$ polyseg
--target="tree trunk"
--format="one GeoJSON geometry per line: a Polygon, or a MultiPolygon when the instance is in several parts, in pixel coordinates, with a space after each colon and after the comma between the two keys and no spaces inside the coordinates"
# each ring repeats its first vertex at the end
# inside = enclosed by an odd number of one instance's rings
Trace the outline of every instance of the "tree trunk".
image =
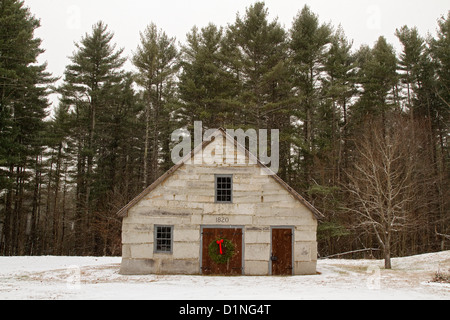
{"type": "Polygon", "coordinates": [[[386,240],[385,246],[384,249],[384,255],[385,265],[385,269],[392,269],[391,258],[391,249],[390,240],[386,240]]]}
{"type": "MultiPolygon", "coordinates": [[[[12,225],[11,227],[12,221],[12,213],[13,191],[13,187],[9,185],[9,188],[6,194],[5,207],[5,217],[3,231],[3,248],[2,255],[8,256],[12,255],[12,225]]],[[[9,169],[9,178],[13,177],[14,173],[14,167],[12,164],[9,169]]]]}
{"type": "Polygon", "coordinates": [[[145,134],[144,149],[143,170],[143,180],[142,178],[143,188],[141,189],[147,188],[149,184],[148,177],[148,157],[149,153],[150,131],[150,118],[151,102],[149,101],[150,102],[146,105],[145,116],[145,134]]]}
{"type": "Polygon", "coordinates": [[[58,204],[58,200],[60,185],[61,166],[62,148],[62,143],[60,143],[58,147],[58,153],[56,161],[55,178],[55,183],[53,205],[53,254],[57,254],[58,249],[59,245],[60,223],[60,212],[58,204]]]}
{"type": "Polygon", "coordinates": [[[36,253],[35,242],[37,231],[36,233],[37,223],[36,217],[38,212],[39,202],[40,192],[39,192],[41,184],[41,173],[39,168],[40,162],[40,156],[38,155],[35,160],[35,182],[33,196],[32,208],[29,219],[27,222],[27,233],[26,231],[27,238],[27,242],[26,249],[28,255],[32,255],[36,253]]]}
{"type": "Polygon", "coordinates": [[[64,170],[64,180],[63,191],[62,206],[61,210],[62,214],[61,219],[62,221],[61,226],[60,245],[58,249],[58,255],[63,255],[64,248],[65,228],[65,217],[66,205],[67,185],[68,185],[67,178],[67,165],[64,170]]]}

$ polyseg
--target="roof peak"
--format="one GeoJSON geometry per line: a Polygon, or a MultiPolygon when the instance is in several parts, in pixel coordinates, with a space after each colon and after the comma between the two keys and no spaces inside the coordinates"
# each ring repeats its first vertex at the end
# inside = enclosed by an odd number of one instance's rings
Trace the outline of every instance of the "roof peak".
{"type": "Polygon", "coordinates": [[[260,161],[257,156],[253,154],[241,144],[227,132],[228,130],[221,127],[217,129],[209,129],[213,132],[205,138],[202,143],[198,145],[187,155],[179,161],[170,169],[135,198],[117,213],[119,216],[124,217],[128,214],[128,210],[131,208],[168,178],[176,171],[185,164],[200,165],[200,164],[194,162],[193,164],[188,162],[197,154],[202,151],[216,140],[211,138],[219,133],[220,133],[229,141],[231,141],[236,149],[244,154],[247,159],[255,161],[251,164],[258,165],[263,170],[264,174],[271,177],[294,197],[309,209],[319,221],[323,217],[322,213],[319,211],[284,181],[272,170],[260,161]]]}

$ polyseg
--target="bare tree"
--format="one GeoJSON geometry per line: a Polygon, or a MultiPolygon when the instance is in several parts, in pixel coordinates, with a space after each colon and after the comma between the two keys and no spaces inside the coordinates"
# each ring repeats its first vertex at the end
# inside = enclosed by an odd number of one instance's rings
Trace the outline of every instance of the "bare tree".
{"type": "Polygon", "coordinates": [[[385,264],[385,269],[391,269],[391,248],[394,234],[417,223],[418,219],[416,208],[420,206],[420,189],[417,182],[420,158],[417,154],[419,144],[414,137],[413,123],[399,117],[387,124],[379,120],[368,121],[363,135],[357,144],[354,167],[347,172],[349,183],[346,187],[350,200],[349,210],[355,213],[357,220],[356,225],[375,235],[384,254],[385,264]]]}

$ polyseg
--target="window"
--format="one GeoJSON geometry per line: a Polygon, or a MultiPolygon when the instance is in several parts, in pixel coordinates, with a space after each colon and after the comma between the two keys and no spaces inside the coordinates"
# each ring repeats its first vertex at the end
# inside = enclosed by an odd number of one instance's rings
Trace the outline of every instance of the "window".
{"type": "Polygon", "coordinates": [[[173,241],[173,226],[155,226],[155,253],[172,253],[173,241]]]}
{"type": "Polygon", "coordinates": [[[233,176],[231,175],[216,175],[215,178],[215,187],[216,193],[215,200],[216,198],[216,203],[232,203],[232,180],[233,176]]]}

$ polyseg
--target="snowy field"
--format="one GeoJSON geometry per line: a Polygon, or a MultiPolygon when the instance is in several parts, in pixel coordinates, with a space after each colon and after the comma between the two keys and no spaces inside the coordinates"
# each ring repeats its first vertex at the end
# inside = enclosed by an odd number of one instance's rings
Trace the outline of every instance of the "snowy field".
{"type": "Polygon", "coordinates": [[[450,251],[397,259],[393,259],[393,270],[383,270],[383,261],[357,260],[322,260],[318,262],[319,275],[311,276],[281,277],[228,277],[178,276],[123,276],[118,274],[121,258],[71,257],[0,257],[0,300],[46,299],[104,299],[121,300],[125,299],[166,300],[210,300],[216,298],[234,300],[257,300],[346,299],[409,299],[416,300],[429,299],[450,300],[450,284],[431,283],[433,276],[437,271],[450,272],[450,251]]]}

